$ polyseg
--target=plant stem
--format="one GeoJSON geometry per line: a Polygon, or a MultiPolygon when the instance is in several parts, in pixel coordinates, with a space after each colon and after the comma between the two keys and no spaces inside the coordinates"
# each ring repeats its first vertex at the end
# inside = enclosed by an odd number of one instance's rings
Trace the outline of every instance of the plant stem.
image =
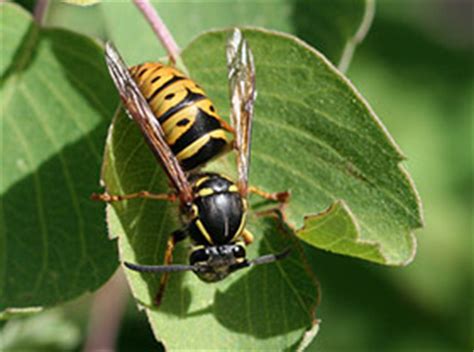
{"type": "Polygon", "coordinates": [[[168,29],[149,0],[134,0],[135,4],[142,13],[151,26],[153,30],[158,37],[161,42],[166,50],[172,62],[176,63],[179,57],[180,50],[168,29]]]}
{"type": "Polygon", "coordinates": [[[352,59],[353,54],[355,49],[358,44],[360,44],[365,37],[373,21],[374,16],[375,12],[375,0],[366,0],[366,6],[364,16],[361,23],[359,28],[354,36],[348,40],[345,46],[339,62],[337,66],[342,73],[346,72],[352,59]]]}
{"type": "Polygon", "coordinates": [[[48,8],[49,2],[48,0],[37,0],[37,2],[34,9],[34,18],[39,25],[42,25],[43,23],[47,8],[48,8]]]}
{"type": "Polygon", "coordinates": [[[108,283],[97,292],[93,301],[90,314],[87,338],[83,352],[111,351],[115,351],[116,342],[122,320],[125,310],[129,295],[128,289],[122,269],[120,267],[112,278],[108,282],[108,283]]]}

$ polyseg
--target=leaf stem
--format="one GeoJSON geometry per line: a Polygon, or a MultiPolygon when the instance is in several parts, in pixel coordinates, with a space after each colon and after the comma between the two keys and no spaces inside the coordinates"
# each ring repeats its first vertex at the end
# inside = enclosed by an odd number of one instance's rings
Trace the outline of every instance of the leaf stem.
{"type": "Polygon", "coordinates": [[[349,38],[344,48],[339,62],[337,66],[342,73],[346,72],[352,59],[356,46],[362,42],[371,26],[374,17],[375,11],[375,0],[365,0],[366,4],[364,16],[361,23],[359,28],[353,37],[349,38]]]}
{"type": "Polygon", "coordinates": [[[96,293],[91,309],[88,327],[88,334],[83,352],[110,351],[115,351],[117,338],[129,295],[129,291],[125,279],[122,269],[120,267],[112,278],[96,293]]]}
{"type": "Polygon", "coordinates": [[[163,45],[167,52],[172,62],[176,63],[179,57],[180,50],[174,39],[171,34],[167,27],[158,14],[158,13],[150,2],[149,0],[134,0],[135,4],[142,13],[151,26],[153,30],[163,45]]]}
{"type": "Polygon", "coordinates": [[[33,11],[35,21],[40,25],[42,25],[44,20],[47,9],[49,5],[49,1],[47,0],[37,0],[37,2],[34,9],[34,13],[33,11]]]}

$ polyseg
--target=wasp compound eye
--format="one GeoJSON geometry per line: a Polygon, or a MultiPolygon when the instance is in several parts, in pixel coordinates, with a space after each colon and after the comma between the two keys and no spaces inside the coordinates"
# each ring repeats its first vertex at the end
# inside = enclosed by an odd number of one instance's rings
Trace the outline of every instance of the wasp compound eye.
{"type": "Polygon", "coordinates": [[[205,249],[200,249],[192,252],[190,256],[190,264],[193,265],[200,262],[205,262],[209,259],[209,255],[207,253],[205,249]]]}
{"type": "Polygon", "coordinates": [[[244,248],[243,247],[238,245],[233,248],[233,253],[236,258],[244,258],[246,256],[246,252],[244,248]]]}

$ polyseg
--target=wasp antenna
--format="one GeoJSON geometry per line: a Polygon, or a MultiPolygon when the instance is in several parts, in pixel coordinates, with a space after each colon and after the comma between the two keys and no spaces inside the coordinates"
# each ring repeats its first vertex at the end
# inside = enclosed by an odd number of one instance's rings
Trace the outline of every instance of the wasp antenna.
{"type": "Polygon", "coordinates": [[[148,272],[165,273],[176,272],[191,271],[195,271],[198,269],[194,266],[190,265],[177,265],[179,264],[173,265],[144,265],[134,264],[126,262],[122,262],[128,269],[139,272],[148,272]]]}
{"type": "Polygon", "coordinates": [[[259,257],[251,261],[250,260],[250,265],[258,265],[271,263],[279,260],[283,259],[288,256],[291,250],[291,248],[289,248],[280,253],[274,254],[270,254],[259,257]]]}

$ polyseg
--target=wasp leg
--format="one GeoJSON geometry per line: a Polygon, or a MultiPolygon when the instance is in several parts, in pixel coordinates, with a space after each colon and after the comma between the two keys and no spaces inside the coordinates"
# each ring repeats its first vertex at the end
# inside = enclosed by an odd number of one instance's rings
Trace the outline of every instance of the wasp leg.
{"type": "Polygon", "coordinates": [[[228,132],[232,133],[235,137],[235,129],[229,124],[224,120],[222,120],[221,122],[220,120],[221,127],[228,132]]]}
{"type": "Polygon", "coordinates": [[[290,196],[291,195],[289,191],[280,192],[268,193],[254,186],[249,186],[249,192],[256,194],[260,196],[265,199],[277,202],[280,204],[275,208],[258,212],[257,213],[258,216],[276,215],[280,214],[284,222],[286,222],[286,207],[288,204],[290,196]]]}
{"type": "Polygon", "coordinates": [[[286,191],[282,192],[278,192],[270,193],[264,191],[256,187],[252,186],[249,187],[249,192],[256,194],[260,196],[265,199],[282,203],[287,203],[290,197],[290,192],[286,191]]]}
{"type": "MultiPolygon", "coordinates": [[[[164,259],[164,265],[170,265],[173,260],[173,253],[175,245],[179,242],[183,240],[188,236],[186,230],[175,230],[171,235],[168,240],[165,254],[164,259]]],[[[156,307],[160,306],[165,290],[167,283],[169,279],[169,273],[164,273],[160,280],[160,285],[157,294],[155,295],[154,302],[156,307]]]]}
{"type": "Polygon", "coordinates": [[[94,200],[106,202],[113,202],[140,198],[144,199],[161,200],[172,201],[176,201],[177,197],[175,193],[165,194],[157,194],[151,193],[147,191],[142,191],[123,195],[113,195],[106,193],[99,194],[95,193],[91,194],[91,199],[94,200]]]}
{"type": "Polygon", "coordinates": [[[245,244],[247,245],[251,244],[254,240],[254,236],[253,235],[249,230],[245,229],[244,230],[242,234],[244,241],[245,244]]]}

